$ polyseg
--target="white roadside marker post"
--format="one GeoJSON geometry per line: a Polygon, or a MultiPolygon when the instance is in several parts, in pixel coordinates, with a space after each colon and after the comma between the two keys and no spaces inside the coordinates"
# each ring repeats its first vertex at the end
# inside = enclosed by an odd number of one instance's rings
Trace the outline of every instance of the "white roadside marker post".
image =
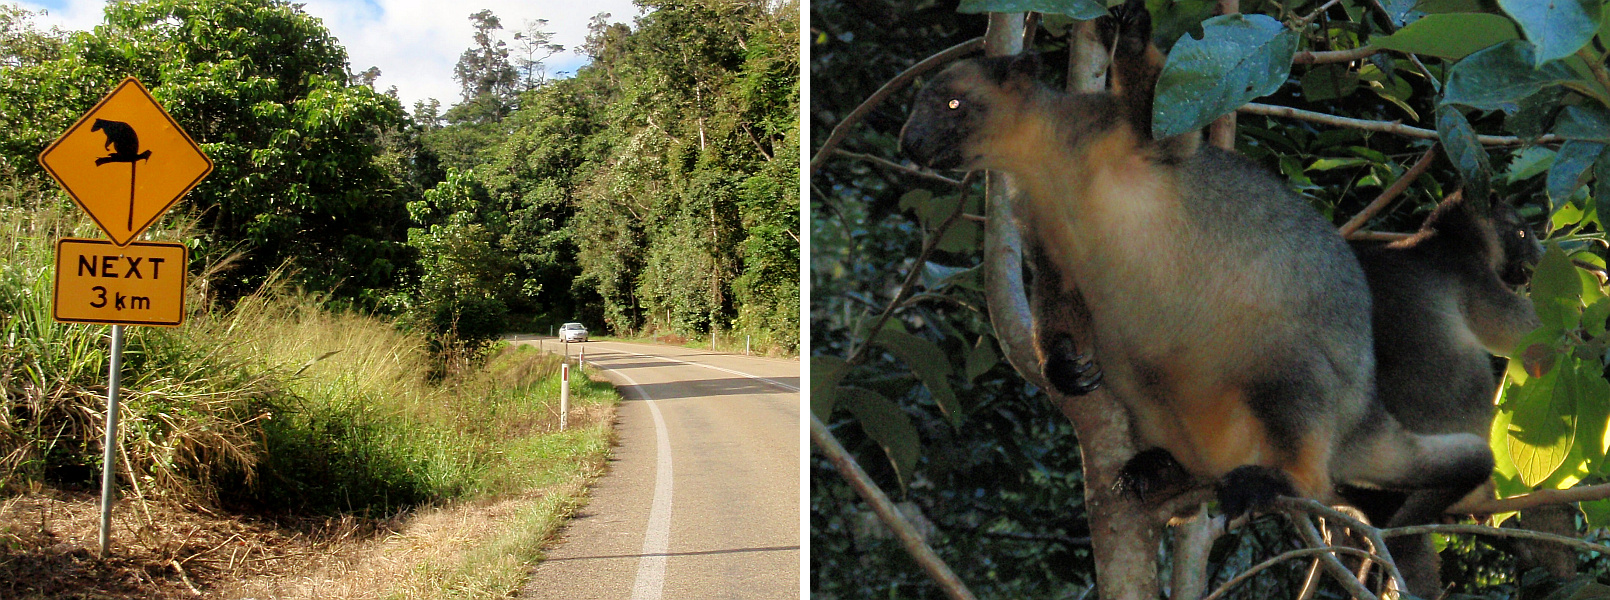
{"type": "Polygon", "coordinates": [[[560,413],[560,431],[567,430],[569,398],[569,363],[562,363],[561,370],[560,413]]]}
{"type": "Polygon", "coordinates": [[[582,366],[584,362],[585,358],[585,347],[584,345],[579,348],[579,352],[577,364],[578,367],[582,366]]]}

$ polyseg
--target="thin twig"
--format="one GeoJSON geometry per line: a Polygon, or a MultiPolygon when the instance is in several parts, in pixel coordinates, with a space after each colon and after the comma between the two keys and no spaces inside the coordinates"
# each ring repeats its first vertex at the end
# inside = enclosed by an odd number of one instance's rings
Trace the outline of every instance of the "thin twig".
{"type": "Polygon", "coordinates": [[[840,156],[866,161],[882,167],[915,177],[955,186],[959,186],[962,182],[933,172],[914,168],[870,154],[859,153],[838,149],[834,153],[840,156]]]}
{"type": "Polygon", "coordinates": [[[1342,0],[1331,0],[1321,6],[1307,16],[1302,18],[1294,27],[1297,31],[1301,31],[1320,16],[1326,11],[1340,2],[1342,0]]]}
{"type": "Polygon", "coordinates": [[[868,336],[847,360],[848,364],[857,364],[862,360],[877,334],[896,309],[901,306],[906,298],[911,295],[928,259],[950,227],[963,215],[966,204],[965,193],[975,176],[976,172],[969,172],[960,185],[964,197],[958,201],[955,211],[929,233],[924,240],[924,246],[912,266],[895,297],[878,316],[873,325],[868,331],[868,336]]]}
{"type": "Polygon", "coordinates": [[[1280,506],[1289,510],[1306,512],[1344,524],[1363,535],[1370,543],[1374,552],[1383,558],[1379,562],[1390,570],[1394,580],[1401,589],[1407,589],[1407,585],[1398,569],[1385,543],[1381,530],[1347,513],[1335,509],[1312,499],[1281,497],[1275,502],[1280,506]]]}
{"type": "Polygon", "coordinates": [[[1291,559],[1330,554],[1346,554],[1361,557],[1367,560],[1379,560],[1380,557],[1360,549],[1343,546],[1327,546],[1303,548],[1286,552],[1271,558],[1250,568],[1246,571],[1227,581],[1209,595],[1201,600],[1216,600],[1224,596],[1236,585],[1250,578],[1257,573],[1291,559]]]}
{"type": "Polygon", "coordinates": [[[847,137],[851,128],[896,91],[904,87],[919,75],[967,54],[977,51],[983,47],[983,37],[968,40],[928,57],[908,68],[886,83],[834,127],[827,139],[811,160],[808,174],[812,174],[832,155],[832,151],[847,137]]]}
{"type": "Polygon", "coordinates": [[[1348,50],[1316,51],[1305,51],[1294,54],[1292,64],[1321,64],[1346,63],[1364,59],[1377,53],[1382,50],[1371,45],[1367,45],[1359,48],[1348,50]]]}
{"type": "Polygon", "coordinates": [[[1361,230],[1345,236],[1345,239],[1352,241],[1372,241],[1395,242],[1413,237],[1413,234],[1390,232],[1384,232],[1365,230],[1361,230]]]}
{"type": "MultiPolygon", "coordinates": [[[[1384,121],[1359,119],[1343,117],[1288,107],[1253,103],[1249,103],[1239,108],[1238,112],[1268,116],[1291,118],[1334,126],[1389,133],[1410,137],[1434,140],[1439,139],[1437,131],[1405,125],[1398,121],[1384,121]]],[[[1528,144],[1547,144],[1564,142],[1566,138],[1553,134],[1546,134],[1534,140],[1527,140],[1514,136],[1476,135],[1479,143],[1492,146],[1508,146],[1528,144]]]]}
{"type": "Polygon", "coordinates": [[[833,464],[883,522],[891,528],[913,558],[953,600],[974,600],[974,596],[965,585],[924,540],[920,534],[882,490],[876,485],[815,414],[810,414],[810,433],[812,442],[833,464]]]}
{"type": "Polygon", "coordinates": [[[1393,537],[1426,533],[1447,533],[1485,535],[1548,541],[1587,551],[1610,555],[1610,546],[1595,543],[1570,537],[1517,528],[1501,528],[1469,524],[1437,524],[1402,527],[1380,530],[1383,537],[1393,537]]]}
{"type": "Polygon", "coordinates": [[[1340,227],[1339,231],[1342,236],[1346,237],[1362,228],[1365,223],[1373,218],[1391,202],[1404,192],[1418,177],[1426,172],[1437,155],[1437,145],[1433,144],[1407,171],[1362,210],[1340,227]]]}
{"type": "MultiPolygon", "coordinates": [[[[1352,597],[1367,600],[1377,600],[1377,596],[1372,593],[1355,579],[1352,573],[1338,560],[1333,552],[1316,553],[1316,557],[1332,578],[1342,585],[1352,597]]],[[[1331,550],[1339,548],[1326,544],[1311,520],[1299,509],[1287,513],[1288,520],[1292,522],[1299,534],[1310,547],[1331,550]]],[[[1389,559],[1383,556],[1382,564],[1390,563],[1389,559]]],[[[1384,551],[1383,547],[1378,546],[1375,550],[1384,551]]]]}

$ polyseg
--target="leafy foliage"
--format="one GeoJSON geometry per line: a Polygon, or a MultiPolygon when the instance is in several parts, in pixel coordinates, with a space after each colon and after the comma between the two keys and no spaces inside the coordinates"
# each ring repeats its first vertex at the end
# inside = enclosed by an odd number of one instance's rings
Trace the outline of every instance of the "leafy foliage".
{"type": "MultiPolygon", "coordinates": [[[[424,150],[458,173],[436,185],[453,191],[427,196],[414,216],[423,229],[409,243],[423,252],[436,227],[478,228],[485,235],[489,274],[502,277],[483,286],[508,310],[540,324],[584,320],[620,333],[656,331],[687,336],[724,330],[750,333],[767,346],[787,351],[798,344],[798,129],[797,20],[792,7],[758,2],[725,3],[679,0],[646,4],[652,10],[630,28],[595,18],[587,46],[595,60],[570,79],[550,80],[521,95],[508,118],[460,119],[464,107],[497,90],[466,87],[467,102],[448,111],[449,125],[424,133],[424,150]],[[461,209],[425,209],[450,197],[468,200],[461,209]]],[[[483,57],[501,48],[489,38],[466,56],[483,57]]],[[[421,287],[413,307],[437,302],[421,287]]],[[[441,266],[420,265],[426,281],[441,266]]],[[[464,316],[469,305],[458,305],[450,313],[464,316]]]]}
{"type": "Polygon", "coordinates": [[[34,58],[4,68],[0,81],[0,123],[9,133],[0,143],[0,161],[27,177],[40,177],[37,153],[125,76],[137,76],[213,160],[216,170],[187,197],[184,210],[200,220],[202,235],[195,253],[199,261],[212,262],[235,251],[244,253],[227,276],[208,281],[208,292],[230,300],[257,288],[274,269],[290,262],[304,285],[372,306],[397,281],[399,263],[407,260],[401,245],[405,215],[396,177],[380,161],[379,135],[403,127],[405,115],[396,99],[349,82],[345,52],[316,19],[281,0],[153,0],[108,4],[105,25],[69,36],[56,56],[34,52],[34,58]]]}

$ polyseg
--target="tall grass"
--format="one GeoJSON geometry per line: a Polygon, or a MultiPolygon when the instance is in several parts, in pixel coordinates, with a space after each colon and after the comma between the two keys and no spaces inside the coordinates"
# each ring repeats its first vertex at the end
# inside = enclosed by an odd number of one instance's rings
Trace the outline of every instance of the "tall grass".
{"type": "MultiPolygon", "coordinates": [[[[568,444],[557,435],[557,358],[531,351],[503,348],[483,367],[434,382],[424,337],[404,332],[381,318],[327,309],[316,296],[269,288],[225,311],[196,313],[180,328],[129,327],[125,355],[121,483],[142,497],[166,497],[201,505],[247,508],[267,512],[355,512],[381,515],[430,501],[517,493],[564,469],[551,468],[595,441],[568,444]]],[[[100,470],[108,327],[52,323],[50,297],[53,242],[64,234],[93,235],[93,228],[69,208],[41,200],[46,194],[0,185],[0,492],[40,486],[91,487],[100,470]]],[[[572,387],[572,404],[580,411],[611,404],[616,396],[608,385],[584,383],[572,387]]],[[[205,276],[193,280],[191,306],[198,306],[205,276]]]]}

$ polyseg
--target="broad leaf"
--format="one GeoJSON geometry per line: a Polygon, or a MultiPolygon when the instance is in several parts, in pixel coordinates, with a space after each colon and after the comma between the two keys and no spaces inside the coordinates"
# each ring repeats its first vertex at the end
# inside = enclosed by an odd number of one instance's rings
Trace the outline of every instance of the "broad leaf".
{"type": "Polygon", "coordinates": [[[1567,202],[1571,195],[1581,186],[1586,175],[1605,149],[1604,143],[1575,140],[1569,140],[1560,147],[1553,165],[1549,171],[1547,181],[1547,193],[1552,206],[1556,208],[1567,202]]]}
{"type": "Polygon", "coordinates": [[[1579,324],[1582,289],[1582,283],[1576,272],[1576,268],[1557,244],[1550,243],[1535,270],[1531,284],[1531,298],[1543,325],[1554,330],[1568,331],[1576,329],[1579,324]]]}
{"type": "Polygon", "coordinates": [[[873,391],[854,387],[840,387],[836,391],[840,403],[853,414],[865,433],[883,448],[897,474],[903,492],[909,484],[921,451],[918,433],[909,416],[902,412],[896,403],[873,391]]]}
{"type": "Polygon", "coordinates": [[[1565,106],[1560,113],[1552,133],[1568,139],[1610,143],[1610,111],[1597,104],[1565,106]]]}
{"type": "Polygon", "coordinates": [[[1573,379],[1571,387],[1576,394],[1578,443],[1592,473],[1603,473],[1607,447],[1607,428],[1610,424],[1610,383],[1602,377],[1603,367],[1595,361],[1572,360],[1573,370],[1562,375],[1573,379]]]}
{"type": "Polygon", "coordinates": [[[943,351],[931,341],[918,336],[889,329],[879,331],[873,341],[898,358],[925,384],[942,413],[955,425],[959,425],[962,416],[957,399],[948,379],[954,371],[943,351]]]}
{"type": "Polygon", "coordinates": [[[1035,12],[1066,15],[1077,20],[1090,20],[1106,15],[1108,11],[1104,3],[1093,0],[962,0],[956,12],[968,14],[995,12],[1002,13],[1035,12]]]}
{"type": "Polygon", "coordinates": [[[1406,15],[1414,9],[1418,0],[1380,0],[1378,5],[1386,14],[1392,23],[1394,27],[1403,27],[1406,15]]]}
{"type": "Polygon", "coordinates": [[[1527,39],[1537,50],[1533,65],[1539,66],[1548,61],[1572,55],[1588,43],[1599,29],[1599,19],[1602,14],[1599,0],[1498,0],[1499,6],[1519,24],[1527,39]]]}
{"type": "Polygon", "coordinates": [[[1477,13],[1457,14],[1432,14],[1417,20],[1392,35],[1371,37],[1371,44],[1381,48],[1408,53],[1430,55],[1452,61],[1457,60],[1477,51],[1505,41],[1517,39],[1521,36],[1512,21],[1500,15],[1477,13]]]}
{"type": "Polygon", "coordinates": [[[1337,99],[1350,95],[1359,85],[1359,75],[1344,65],[1320,65],[1311,69],[1302,77],[1301,84],[1304,98],[1312,102],[1319,102],[1337,99]]]}
{"type": "Polygon", "coordinates": [[[842,359],[830,356],[811,356],[810,361],[810,391],[811,411],[819,419],[825,421],[829,419],[836,400],[836,390],[847,369],[847,363],[842,359]]]}
{"type": "Polygon", "coordinates": [[[1575,411],[1575,399],[1569,384],[1561,385],[1560,369],[1542,377],[1531,380],[1519,390],[1507,432],[1509,453],[1523,482],[1529,486],[1534,486],[1548,479],[1564,463],[1574,444],[1576,432],[1575,411]]]}
{"type": "Polygon", "coordinates": [[[1592,195],[1595,211],[1602,224],[1610,217],[1610,152],[1602,154],[1595,162],[1594,167],[1595,181],[1592,190],[1592,195]]]}
{"type": "Polygon", "coordinates": [[[975,381],[979,376],[988,371],[1000,362],[1000,356],[995,347],[994,339],[988,335],[981,335],[978,341],[966,357],[965,376],[968,382],[975,381]]]}
{"type": "Polygon", "coordinates": [[[1553,164],[1555,157],[1555,151],[1541,146],[1531,146],[1519,151],[1511,162],[1505,176],[1508,182],[1512,184],[1530,178],[1547,171],[1553,164]]]}
{"type": "Polygon", "coordinates": [[[1188,35],[1181,37],[1170,52],[1157,84],[1152,135],[1160,139],[1199,129],[1221,116],[1234,111],[1249,101],[1276,91],[1287,78],[1300,36],[1269,16],[1234,14],[1215,17],[1203,22],[1203,38],[1196,39],[1188,35]]]}
{"type": "Polygon", "coordinates": [[[1461,173],[1465,193],[1478,208],[1486,209],[1492,170],[1485,148],[1480,144],[1472,127],[1461,111],[1453,106],[1441,106],[1437,113],[1437,128],[1440,140],[1448,158],[1461,173]]]}
{"type": "Polygon", "coordinates": [[[1532,46],[1524,41],[1514,40],[1495,45],[1471,54],[1453,65],[1450,69],[1442,103],[1464,105],[1484,110],[1496,110],[1509,107],[1547,87],[1576,79],[1576,75],[1561,62],[1546,62],[1539,66],[1532,46]]]}
{"type": "Polygon", "coordinates": [[[1546,133],[1554,123],[1556,115],[1561,111],[1562,101],[1568,92],[1565,88],[1558,86],[1549,86],[1517,102],[1516,109],[1505,117],[1504,126],[1507,130],[1524,139],[1535,139],[1546,133]]]}

